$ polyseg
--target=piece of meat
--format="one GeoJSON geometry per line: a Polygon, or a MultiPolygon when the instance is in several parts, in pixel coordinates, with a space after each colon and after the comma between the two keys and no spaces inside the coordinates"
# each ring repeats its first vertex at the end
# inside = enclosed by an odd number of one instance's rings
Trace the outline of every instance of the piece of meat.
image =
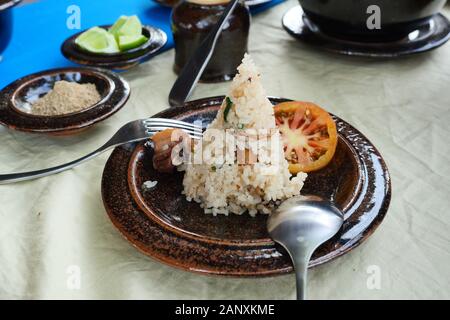
{"type": "Polygon", "coordinates": [[[175,166],[172,161],[172,149],[186,138],[189,139],[189,136],[183,131],[179,129],[167,129],[157,133],[151,137],[154,145],[153,166],[158,172],[169,173],[173,172],[175,166]]]}

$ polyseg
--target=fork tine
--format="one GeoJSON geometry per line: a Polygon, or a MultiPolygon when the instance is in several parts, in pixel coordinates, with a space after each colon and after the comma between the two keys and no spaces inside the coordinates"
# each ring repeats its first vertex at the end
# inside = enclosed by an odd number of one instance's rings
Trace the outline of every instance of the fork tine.
{"type": "MultiPolygon", "coordinates": [[[[150,124],[146,124],[145,127],[147,128],[172,128],[183,129],[187,130],[194,131],[201,133],[202,131],[201,129],[189,127],[181,125],[164,123],[154,123],[150,124]]],[[[161,129],[163,130],[165,129],[161,129]]]]}
{"type": "Polygon", "coordinates": [[[156,123],[152,124],[148,124],[144,125],[146,130],[149,131],[149,130],[156,131],[162,131],[169,128],[180,129],[185,131],[189,133],[190,134],[198,135],[202,136],[202,130],[201,130],[197,128],[191,128],[175,124],[171,124],[163,123],[165,124],[159,123],[156,123]]]}
{"type": "MultiPolygon", "coordinates": [[[[202,134],[197,132],[197,133],[187,130],[181,129],[184,131],[192,138],[197,140],[202,138],[202,134]]],[[[157,133],[163,130],[158,129],[154,129],[152,130],[147,130],[147,133],[150,135],[156,134],[157,133]]],[[[168,129],[168,127],[165,127],[165,129],[168,129]]]]}
{"type": "Polygon", "coordinates": [[[147,133],[151,135],[164,130],[172,128],[175,129],[180,129],[187,133],[191,138],[196,139],[201,139],[203,134],[202,131],[203,131],[201,127],[193,124],[178,120],[173,119],[159,118],[148,118],[142,120],[144,126],[147,132],[147,133]]]}
{"type": "Polygon", "coordinates": [[[202,135],[203,134],[201,131],[188,128],[177,127],[172,125],[150,125],[145,128],[149,131],[162,131],[168,129],[180,129],[186,132],[198,135],[202,135]]]}
{"type": "Polygon", "coordinates": [[[156,123],[149,124],[145,124],[144,126],[147,132],[151,132],[153,133],[161,131],[168,129],[180,129],[189,134],[190,135],[196,136],[200,136],[200,138],[203,134],[203,132],[196,127],[196,128],[185,127],[177,124],[172,124],[164,123],[164,124],[154,122],[156,123]]]}
{"type": "Polygon", "coordinates": [[[149,118],[144,120],[144,124],[147,125],[153,125],[158,124],[167,125],[169,124],[174,125],[185,128],[190,128],[195,129],[202,130],[202,127],[195,125],[194,124],[178,120],[173,119],[159,118],[149,118]]]}
{"type": "Polygon", "coordinates": [[[179,120],[167,118],[148,118],[143,121],[148,122],[150,122],[149,123],[157,121],[163,121],[168,123],[181,124],[188,125],[193,127],[197,127],[192,123],[191,123],[179,120]]]}
{"type": "MultiPolygon", "coordinates": [[[[152,127],[147,129],[147,132],[154,133],[162,131],[168,129],[173,129],[170,127],[152,127]]],[[[200,132],[195,132],[191,130],[181,129],[182,130],[188,134],[190,135],[202,137],[204,135],[200,132]]]]}

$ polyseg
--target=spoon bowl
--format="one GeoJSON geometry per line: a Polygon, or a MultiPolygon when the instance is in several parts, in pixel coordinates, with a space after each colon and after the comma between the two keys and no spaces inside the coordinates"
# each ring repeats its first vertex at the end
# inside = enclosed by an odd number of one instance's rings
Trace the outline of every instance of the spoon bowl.
{"type": "Polygon", "coordinates": [[[283,246],[288,252],[293,262],[297,280],[297,299],[301,300],[305,299],[306,277],[308,263],[314,251],[322,244],[334,236],[342,226],[344,219],[343,213],[330,201],[317,196],[300,196],[291,198],[283,202],[272,215],[269,216],[267,224],[268,231],[273,240],[283,246]]]}

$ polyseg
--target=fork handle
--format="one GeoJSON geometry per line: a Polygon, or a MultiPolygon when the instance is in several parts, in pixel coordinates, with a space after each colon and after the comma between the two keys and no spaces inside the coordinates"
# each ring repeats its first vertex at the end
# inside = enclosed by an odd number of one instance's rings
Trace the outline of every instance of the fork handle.
{"type": "Polygon", "coordinates": [[[58,173],[72,168],[80,164],[93,158],[114,146],[108,143],[107,143],[96,150],[80,158],[64,164],[44,169],[33,171],[24,172],[18,173],[4,174],[0,174],[0,184],[6,184],[13,183],[21,181],[30,180],[39,178],[58,173]]]}

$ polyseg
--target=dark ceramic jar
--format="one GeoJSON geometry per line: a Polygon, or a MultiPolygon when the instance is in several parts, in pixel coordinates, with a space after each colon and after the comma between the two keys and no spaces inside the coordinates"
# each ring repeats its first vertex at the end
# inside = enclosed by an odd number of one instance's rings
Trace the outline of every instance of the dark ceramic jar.
{"type": "Polygon", "coordinates": [[[153,0],[156,2],[164,6],[169,7],[173,7],[179,2],[181,1],[179,0],[153,0]]]}
{"type": "MultiPolygon", "coordinates": [[[[191,0],[181,2],[173,9],[171,26],[175,44],[175,60],[174,69],[177,73],[182,69],[201,42],[205,38],[208,33],[219,20],[229,0],[191,0]]],[[[236,74],[236,70],[248,48],[248,39],[250,23],[250,14],[248,8],[243,2],[239,2],[225,25],[216,45],[215,50],[200,80],[204,82],[214,82],[230,80],[236,74]]]]}
{"type": "Polygon", "coordinates": [[[0,55],[7,46],[10,40],[13,26],[12,7],[18,4],[22,0],[0,0],[0,55]]]}

